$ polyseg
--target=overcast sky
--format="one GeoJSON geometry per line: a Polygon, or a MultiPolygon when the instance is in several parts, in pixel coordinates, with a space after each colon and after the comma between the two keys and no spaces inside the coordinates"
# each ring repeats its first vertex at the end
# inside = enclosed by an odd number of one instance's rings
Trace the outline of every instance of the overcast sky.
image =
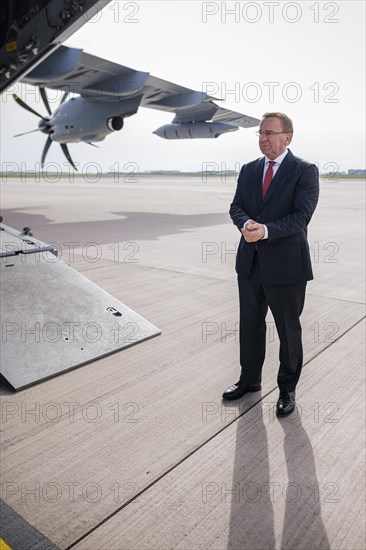
{"type": "MultiPolygon", "coordinates": [[[[225,100],[219,105],[259,118],[265,111],[284,111],[294,120],[295,134],[290,147],[295,154],[319,164],[321,171],[365,167],[365,114],[364,105],[365,83],[365,1],[312,2],[255,2],[139,1],[127,2],[112,0],[96,18],[87,23],[64,44],[81,48],[93,54],[193,89],[206,91],[225,100]]],[[[210,163],[229,170],[260,156],[254,129],[242,129],[215,139],[183,140],[164,140],[151,133],[157,128],[171,121],[172,114],[141,108],[137,114],[127,119],[122,131],[108,136],[97,149],[84,144],[70,144],[69,149],[72,157],[81,167],[95,163],[104,170],[133,166],[142,171],[158,169],[201,170],[203,163],[210,163]]],[[[11,96],[12,88],[1,97],[1,160],[3,170],[5,163],[15,163],[33,169],[37,167],[46,138],[44,134],[36,133],[16,139],[11,136],[36,128],[39,120],[16,105],[11,96]]],[[[30,88],[16,84],[16,91],[41,113],[46,111],[30,88]]],[[[59,145],[54,142],[46,160],[63,166],[65,161],[59,145]]],[[[49,91],[52,104],[56,109],[56,92],[49,91]]]]}

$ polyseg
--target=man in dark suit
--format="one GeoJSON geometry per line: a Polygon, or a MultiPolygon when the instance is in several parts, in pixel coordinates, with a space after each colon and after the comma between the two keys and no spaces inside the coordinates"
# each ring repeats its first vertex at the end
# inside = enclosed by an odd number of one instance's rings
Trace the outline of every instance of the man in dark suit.
{"type": "Polygon", "coordinates": [[[240,356],[241,372],[239,381],[228,388],[223,395],[224,399],[237,399],[249,392],[259,391],[261,387],[261,372],[265,357],[266,335],[265,318],[269,307],[272,311],[280,341],[279,366],[277,381],[280,391],[276,409],[279,416],[286,416],[295,409],[295,389],[301,373],[303,358],[300,317],[304,304],[306,283],[313,278],[307,235],[307,228],[317,204],[319,193],[319,175],[317,166],[294,156],[287,148],[293,137],[293,125],[291,119],[283,113],[266,113],[262,119],[259,131],[259,147],[264,156],[243,166],[240,172],[236,192],[230,208],[230,216],[242,235],[237,253],[236,268],[238,279],[240,307],[240,356]]]}

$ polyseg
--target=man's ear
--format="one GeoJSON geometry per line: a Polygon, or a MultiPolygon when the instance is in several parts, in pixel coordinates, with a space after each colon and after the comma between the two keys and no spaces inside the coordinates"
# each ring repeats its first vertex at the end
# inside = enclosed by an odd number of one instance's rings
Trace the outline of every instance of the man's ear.
{"type": "Polygon", "coordinates": [[[291,143],[293,135],[292,133],[287,133],[286,136],[285,141],[287,147],[290,143],[291,143]]]}

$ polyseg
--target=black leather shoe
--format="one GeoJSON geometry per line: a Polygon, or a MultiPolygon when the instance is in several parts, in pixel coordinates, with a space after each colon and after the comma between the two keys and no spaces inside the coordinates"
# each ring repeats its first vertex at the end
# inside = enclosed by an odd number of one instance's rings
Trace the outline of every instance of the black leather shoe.
{"type": "Polygon", "coordinates": [[[289,392],[284,392],[280,391],[279,398],[277,402],[276,411],[278,416],[286,416],[290,414],[294,411],[295,407],[295,391],[289,392]]]}
{"type": "Polygon", "coordinates": [[[243,397],[246,393],[260,391],[261,389],[261,384],[256,384],[246,385],[239,381],[235,384],[226,389],[222,396],[225,400],[234,400],[243,397]]]}

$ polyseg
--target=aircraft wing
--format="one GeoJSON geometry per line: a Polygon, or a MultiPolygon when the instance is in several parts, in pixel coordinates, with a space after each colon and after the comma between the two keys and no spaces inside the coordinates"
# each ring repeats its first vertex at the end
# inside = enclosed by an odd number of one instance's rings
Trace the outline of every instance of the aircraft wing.
{"type": "MultiPolygon", "coordinates": [[[[80,94],[83,98],[111,102],[130,102],[138,100],[141,106],[175,113],[173,124],[212,121],[216,123],[226,123],[229,131],[238,127],[250,127],[257,126],[260,121],[255,118],[220,107],[213,102],[215,98],[203,92],[193,90],[153,76],[149,73],[141,71],[106,60],[87,53],[80,49],[62,46],[23,78],[22,82],[29,83],[37,86],[66,91],[80,94]]],[[[211,137],[217,137],[222,131],[211,137]]],[[[205,137],[207,136],[191,136],[186,137],[205,137]]]]}

